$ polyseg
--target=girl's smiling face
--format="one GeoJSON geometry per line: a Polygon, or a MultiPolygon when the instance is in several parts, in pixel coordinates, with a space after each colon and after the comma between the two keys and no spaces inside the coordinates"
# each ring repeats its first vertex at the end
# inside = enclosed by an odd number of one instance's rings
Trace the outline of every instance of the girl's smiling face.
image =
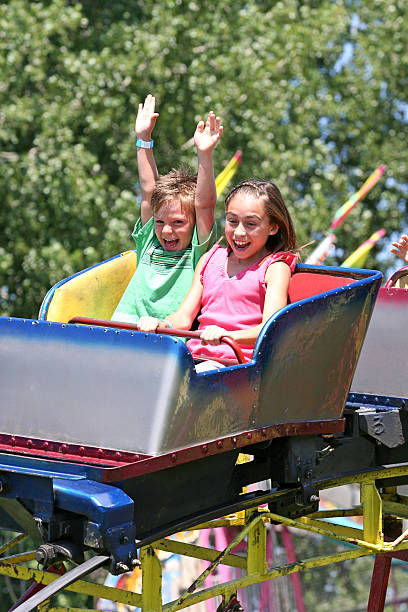
{"type": "Polygon", "coordinates": [[[252,194],[241,192],[232,197],[228,204],[226,213],[225,232],[227,241],[233,253],[238,260],[245,260],[249,265],[259,259],[268,252],[266,246],[269,236],[276,234],[279,229],[277,224],[271,222],[265,210],[263,197],[257,197],[252,194]]]}

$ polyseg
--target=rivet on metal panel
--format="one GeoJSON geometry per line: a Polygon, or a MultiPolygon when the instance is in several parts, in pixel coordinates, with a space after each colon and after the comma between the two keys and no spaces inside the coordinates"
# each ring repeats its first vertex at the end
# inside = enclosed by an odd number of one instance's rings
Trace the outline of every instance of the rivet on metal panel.
{"type": "Polygon", "coordinates": [[[173,463],[177,461],[177,455],[176,453],[172,453],[171,458],[171,459],[173,463]]]}
{"type": "Polygon", "coordinates": [[[222,448],[223,444],[223,441],[221,440],[217,440],[216,444],[218,448],[222,448]]]}
{"type": "Polygon", "coordinates": [[[203,444],[205,445],[202,445],[202,453],[205,454],[208,452],[208,448],[207,444],[203,444]]]}

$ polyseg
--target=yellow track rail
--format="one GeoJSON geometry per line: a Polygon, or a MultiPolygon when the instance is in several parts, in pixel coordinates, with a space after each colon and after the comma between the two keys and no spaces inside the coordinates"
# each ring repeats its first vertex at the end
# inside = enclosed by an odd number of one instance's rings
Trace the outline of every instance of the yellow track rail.
{"type": "MultiPolygon", "coordinates": [[[[140,608],[144,612],[174,612],[220,595],[225,605],[236,591],[251,585],[294,573],[373,554],[395,552],[408,549],[408,529],[392,541],[384,541],[384,520],[408,518],[408,498],[398,495],[395,488],[391,487],[379,491],[376,481],[408,474],[408,466],[397,467],[350,475],[316,483],[319,490],[351,484],[360,484],[360,505],[354,508],[322,511],[296,519],[290,519],[256,507],[230,516],[202,524],[194,529],[215,528],[229,526],[241,527],[239,533],[222,552],[174,539],[161,539],[140,550],[140,557],[142,573],[142,593],[135,593],[94,583],[89,580],[79,580],[66,587],[67,591],[88,595],[140,608]],[[336,554],[314,557],[293,563],[269,568],[266,559],[266,536],[268,527],[271,522],[315,533],[353,545],[350,549],[336,554]],[[156,552],[162,550],[211,563],[178,599],[166,604],[162,604],[162,568],[156,552]],[[242,577],[208,588],[201,589],[205,579],[220,564],[240,569],[245,573],[242,577]],[[331,519],[347,516],[363,516],[363,529],[347,527],[334,523],[331,519]],[[233,554],[234,548],[245,538],[247,542],[246,556],[233,554]]],[[[34,552],[0,558],[0,574],[24,580],[31,580],[46,585],[58,578],[57,574],[28,567],[22,564],[34,559],[34,552]]],[[[18,536],[0,549],[0,554],[4,554],[26,536],[18,536]]],[[[41,611],[55,612],[63,609],[51,607],[51,602],[46,602],[40,606],[41,611]]],[[[69,608],[74,612],[80,612],[79,609],[69,608]]]]}

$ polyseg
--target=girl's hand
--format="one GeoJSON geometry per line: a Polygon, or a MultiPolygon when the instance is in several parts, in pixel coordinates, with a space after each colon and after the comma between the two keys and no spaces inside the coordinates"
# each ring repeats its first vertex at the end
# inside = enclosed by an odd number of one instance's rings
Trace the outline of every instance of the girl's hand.
{"type": "Polygon", "coordinates": [[[198,151],[203,152],[212,152],[212,151],[220,139],[223,131],[223,126],[220,125],[220,117],[216,117],[213,111],[210,110],[206,123],[202,120],[198,122],[194,137],[194,142],[198,151]]]}
{"type": "Polygon", "coordinates": [[[140,103],[138,109],[135,125],[135,131],[138,138],[147,141],[151,140],[151,134],[155,126],[159,113],[155,112],[155,97],[150,94],[145,98],[144,104],[140,103]]]}
{"type": "Polygon", "coordinates": [[[408,264],[408,236],[405,234],[403,234],[398,242],[393,242],[392,244],[394,248],[390,249],[391,252],[395,254],[399,257],[406,263],[408,264]]]}
{"type": "Polygon", "coordinates": [[[224,336],[229,335],[229,332],[223,328],[215,325],[210,325],[201,332],[200,338],[203,344],[207,344],[216,345],[220,344],[221,338],[224,336]]]}
{"type": "Polygon", "coordinates": [[[138,329],[143,332],[154,333],[159,325],[160,324],[160,320],[154,317],[148,316],[141,316],[137,324],[138,329]]]}

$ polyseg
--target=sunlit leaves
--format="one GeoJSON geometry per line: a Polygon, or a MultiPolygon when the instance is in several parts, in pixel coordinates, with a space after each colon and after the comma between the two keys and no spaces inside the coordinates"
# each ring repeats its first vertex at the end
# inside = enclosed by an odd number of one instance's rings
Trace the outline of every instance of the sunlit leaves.
{"type": "MultiPolygon", "coordinates": [[[[216,172],[240,148],[244,159],[235,180],[257,175],[277,181],[292,211],[301,244],[320,237],[328,227],[335,211],[381,162],[387,164],[387,175],[353,213],[339,233],[338,241],[346,256],[373,232],[383,226],[390,232],[406,229],[407,65],[405,46],[408,6],[403,0],[337,1],[226,2],[182,0],[115,1],[12,0],[0,4],[0,187],[2,196],[0,284],[1,312],[34,316],[49,285],[70,273],[131,247],[130,231],[137,216],[137,171],[133,127],[137,104],[148,92],[156,93],[160,115],[154,135],[158,167],[163,173],[182,162],[195,165],[194,149],[186,145],[193,134],[196,122],[212,109],[221,116],[226,131],[215,153],[216,172]]],[[[376,266],[374,249],[368,265],[376,266]]]]}

